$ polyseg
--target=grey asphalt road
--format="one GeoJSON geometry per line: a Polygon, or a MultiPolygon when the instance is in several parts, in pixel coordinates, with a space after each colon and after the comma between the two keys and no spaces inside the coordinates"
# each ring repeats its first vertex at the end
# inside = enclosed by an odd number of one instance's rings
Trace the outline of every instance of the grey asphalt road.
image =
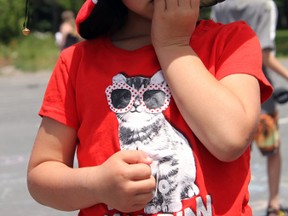
{"type": "Polygon", "coordinates": [[[26,183],[26,169],[30,152],[40,121],[40,119],[37,114],[49,75],[48,71],[47,73],[27,74],[10,73],[0,76],[0,215],[7,216],[18,216],[22,215],[39,216],[59,216],[78,215],[75,213],[63,213],[40,205],[31,198],[27,190],[26,183]]]}
{"type": "MultiPolygon", "coordinates": [[[[34,201],[30,196],[27,190],[26,183],[26,169],[31,148],[41,119],[37,115],[50,73],[44,72],[32,74],[14,73],[2,73],[0,67],[0,215],[7,216],[20,216],[24,215],[37,216],[76,216],[78,212],[62,212],[42,206],[34,201]]],[[[266,159],[261,156],[257,148],[253,148],[251,164],[252,170],[252,180],[249,188],[251,193],[251,198],[250,205],[252,206],[255,216],[264,216],[268,191],[267,186],[266,163],[266,159]]],[[[288,206],[288,159],[287,155],[288,149],[288,104],[279,106],[280,114],[280,123],[281,135],[283,142],[282,146],[283,164],[280,190],[281,192],[281,201],[288,206]]],[[[276,76],[274,78],[276,85],[288,86],[283,80],[276,76]]],[[[282,59],[283,63],[288,67],[288,59],[282,59]]]]}

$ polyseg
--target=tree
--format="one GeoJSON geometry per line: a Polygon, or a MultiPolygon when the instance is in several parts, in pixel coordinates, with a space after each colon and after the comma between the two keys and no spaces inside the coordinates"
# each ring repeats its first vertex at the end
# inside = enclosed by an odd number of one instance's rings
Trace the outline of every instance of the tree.
{"type": "Polygon", "coordinates": [[[286,0],[275,0],[275,2],[276,2],[279,13],[278,18],[278,28],[287,28],[288,26],[288,1],[286,0]]]}
{"type": "MultiPolygon", "coordinates": [[[[47,32],[53,32],[57,31],[60,21],[61,21],[60,16],[63,10],[71,10],[76,13],[79,9],[85,0],[30,0],[30,25],[28,26],[32,31],[47,32]]],[[[25,17],[25,0],[18,1],[14,0],[0,0],[0,12],[1,16],[0,29],[0,43],[8,44],[12,39],[18,38],[22,33],[22,27],[25,17]]]]}
{"type": "MultiPolygon", "coordinates": [[[[30,27],[32,31],[47,32],[55,32],[57,31],[61,21],[61,15],[62,11],[67,10],[71,10],[77,13],[77,12],[85,0],[30,0],[30,27]]],[[[19,37],[21,35],[22,25],[24,21],[25,9],[25,0],[0,0],[0,13],[1,17],[0,28],[0,43],[8,44],[12,39],[19,37]]],[[[279,11],[278,28],[288,28],[288,0],[275,0],[279,11]]],[[[209,9],[203,9],[201,13],[201,18],[209,18],[209,9]]]]}
{"type": "Polygon", "coordinates": [[[32,9],[31,20],[31,28],[42,32],[50,31],[55,32],[58,30],[59,23],[61,22],[61,14],[63,10],[71,10],[76,13],[79,9],[85,0],[80,1],[70,0],[31,0],[32,9]]]}
{"type": "Polygon", "coordinates": [[[24,7],[25,1],[22,1],[0,0],[0,6],[1,4],[0,11],[1,16],[0,29],[0,42],[3,43],[7,43],[13,38],[14,38],[21,33],[21,28],[19,28],[19,25],[23,25],[22,24],[24,20],[24,7]]]}

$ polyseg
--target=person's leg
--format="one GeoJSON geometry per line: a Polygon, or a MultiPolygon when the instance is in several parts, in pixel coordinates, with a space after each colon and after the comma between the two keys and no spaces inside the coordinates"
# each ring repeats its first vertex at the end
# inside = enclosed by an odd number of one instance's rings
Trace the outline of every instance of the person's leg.
{"type": "Polygon", "coordinates": [[[274,209],[278,209],[280,208],[279,193],[279,188],[281,172],[281,157],[280,148],[273,154],[268,156],[267,159],[267,167],[268,179],[269,195],[268,206],[274,208],[274,209]]]}
{"type": "Polygon", "coordinates": [[[275,148],[273,153],[268,155],[267,158],[267,168],[268,180],[269,196],[268,203],[267,216],[287,216],[288,214],[288,210],[282,207],[281,208],[280,202],[279,187],[280,189],[281,167],[282,164],[281,157],[279,132],[278,121],[278,116],[277,112],[273,115],[271,115],[274,121],[274,133],[273,131],[274,144],[275,148]]]}

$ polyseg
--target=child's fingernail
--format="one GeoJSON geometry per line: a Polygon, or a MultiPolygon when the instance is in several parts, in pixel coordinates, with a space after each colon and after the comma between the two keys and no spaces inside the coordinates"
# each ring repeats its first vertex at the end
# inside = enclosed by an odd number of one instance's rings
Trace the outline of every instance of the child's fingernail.
{"type": "Polygon", "coordinates": [[[153,159],[151,157],[147,156],[146,158],[147,162],[152,163],[153,161],[153,159]]]}

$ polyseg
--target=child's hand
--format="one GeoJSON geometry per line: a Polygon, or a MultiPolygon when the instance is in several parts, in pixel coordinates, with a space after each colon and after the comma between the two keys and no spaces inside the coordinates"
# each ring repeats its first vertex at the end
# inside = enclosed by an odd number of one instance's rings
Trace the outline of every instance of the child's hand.
{"type": "Polygon", "coordinates": [[[137,211],[143,209],[148,202],[153,198],[153,192],[155,188],[156,183],[154,178],[151,174],[151,169],[149,165],[153,162],[144,152],[140,151],[120,151],[112,156],[104,163],[100,167],[100,172],[96,172],[101,181],[100,182],[101,186],[96,187],[101,190],[96,192],[101,194],[101,202],[105,203],[110,207],[114,208],[122,212],[132,212],[137,211]]]}
{"type": "Polygon", "coordinates": [[[188,45],[192,34],[194,30],[198,19],[199,13],[199,0],[154,0],[154,11],[152,23],[152,42],[155,48],[161,47],[174,46],[174,45],[179,46],[188,45]]]}

